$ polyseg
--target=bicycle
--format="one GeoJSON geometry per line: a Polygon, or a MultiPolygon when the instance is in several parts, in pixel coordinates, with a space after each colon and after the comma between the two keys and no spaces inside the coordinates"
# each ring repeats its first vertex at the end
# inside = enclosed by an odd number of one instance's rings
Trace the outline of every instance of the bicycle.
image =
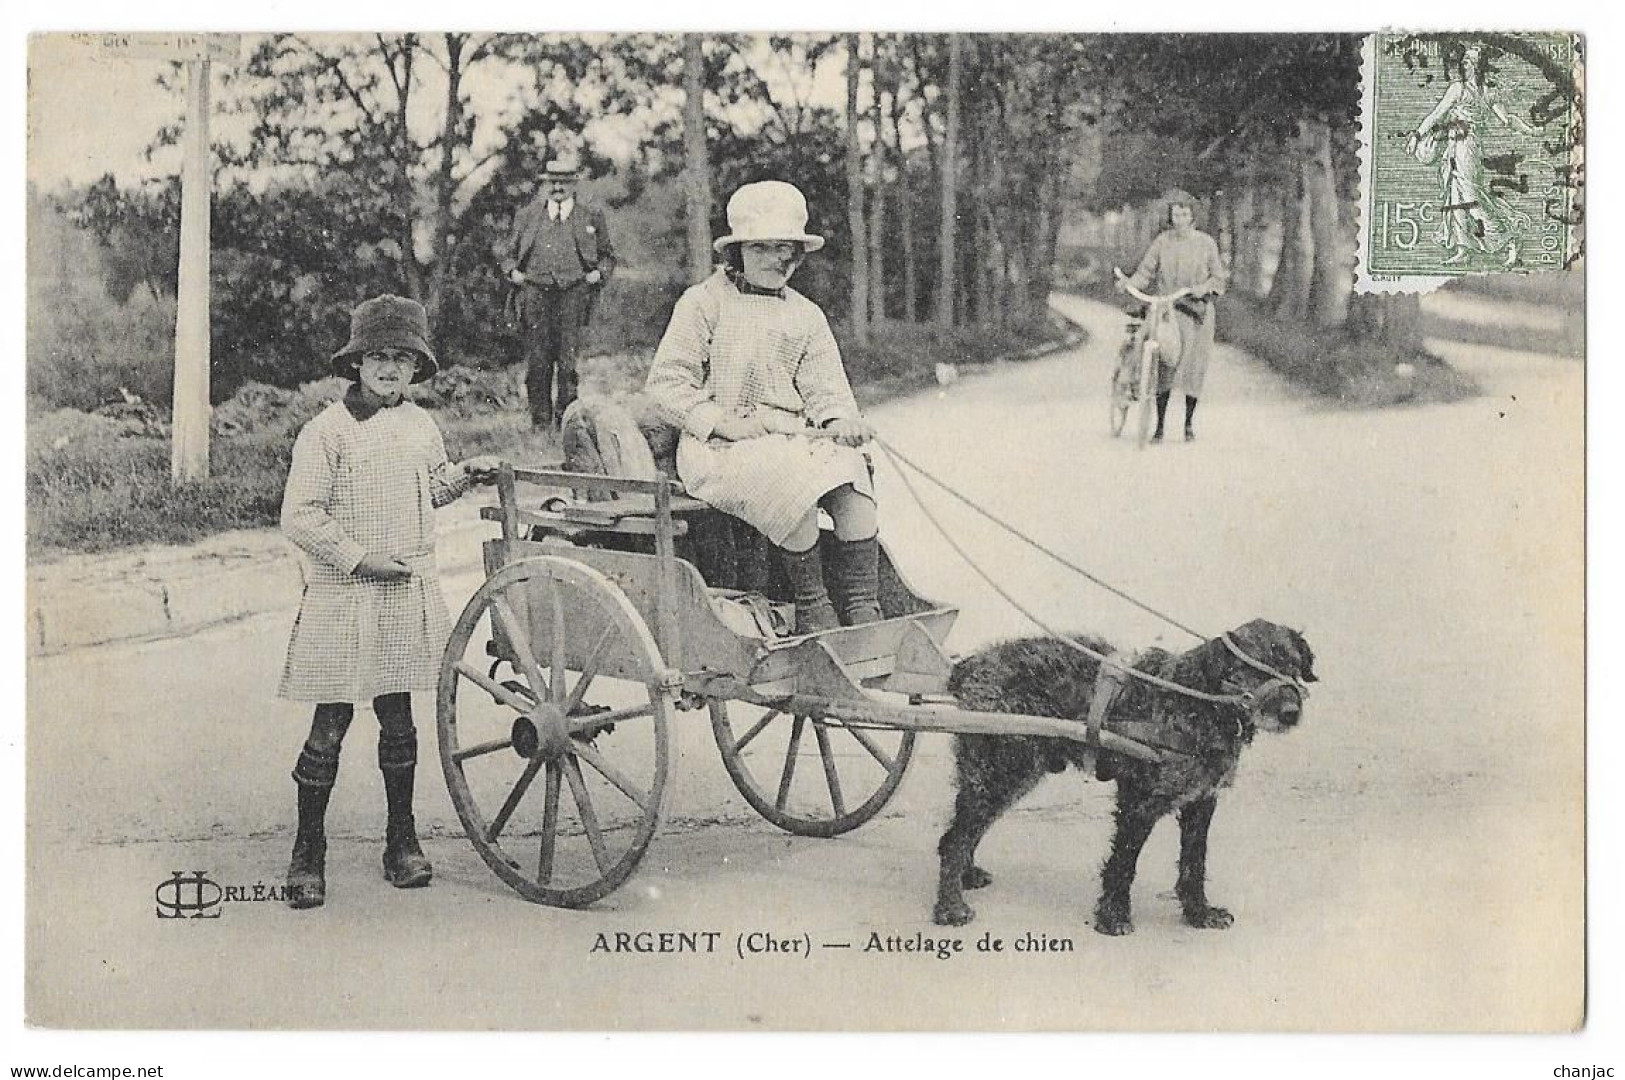
{"type": "Polygon", "coordinates": [[[1143,320],[1134,334],[1139,347],[1125,350],[1113,374],[1110,414],[1111,433],[1115,437],[1122,434],[1131,408],[1137,403],[1139,407],[1138,444],[1143,449],[1149,442],[1156,389],[1158,351],[1162,348],[1156,332],[1174,319],[1174,302],[1193,293],[1189,287],[1163,296],[1148,295],[1129,283],[1129,277],[1118,268],[1114,268],[1114,275],[1127,293],[1147,305],[1143,320]]]}

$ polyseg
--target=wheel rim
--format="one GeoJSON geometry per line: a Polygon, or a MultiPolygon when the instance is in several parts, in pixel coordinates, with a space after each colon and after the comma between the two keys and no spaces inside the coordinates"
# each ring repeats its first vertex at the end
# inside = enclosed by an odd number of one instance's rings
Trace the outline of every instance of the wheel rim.
{"type": "Polygon", "coordinates": [[[1157,364],[1155,348],[1149,345],[1144,350],[1140,373],[1140,410],[1138,432],[1139,444],[1143,447],[1148,443],[1151,432],[1151,419],[1153,414],[1155,393],[1155,375],[1157,364]]]}
{"type": "Polygon", "coordinates": [[[465,607],[448,641],[440,673],[438,712],[440,754],[448,789],[466,833],[483,860],[502,880],[528,900],[559,906],[583,906],[612,892],[631,875],[655,834],[669,768],[669,702],[660,688],[663,666],[649,630],[624,593],[605,576],[577,561],[549,556],[516,562],[490,577],[465,607]],[[488,639],[501,659],[489,673],[485,668],[488,639]],[[512,669],[509,679],[492,674],[504,664],[512,669]]]}
{"type": "Polygon", "coordinates": [[[710,702],[711,722],[725,768],[748,803],[767,820],[793,834],[828,838],[854,829],[876,816],[894,796],[911,760],[916,737],[913,732],[855,726],[732,703],[741,716],[736,722],[727,702],[710,702]]]}

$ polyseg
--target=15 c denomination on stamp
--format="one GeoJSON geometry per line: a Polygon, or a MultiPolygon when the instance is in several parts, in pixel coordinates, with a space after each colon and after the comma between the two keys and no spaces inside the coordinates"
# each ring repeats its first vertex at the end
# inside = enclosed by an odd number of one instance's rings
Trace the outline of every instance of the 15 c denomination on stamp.
{"type": "Polygon", "coordinates": [[[1366,38],[1362,58],[1358,290],[1370,292],[1425,291],[1459,275],[1563,269],[1582,253],[1583,181],[1582,39],[1573,33],[1462,33],[1377,33],[1366,38]]]}

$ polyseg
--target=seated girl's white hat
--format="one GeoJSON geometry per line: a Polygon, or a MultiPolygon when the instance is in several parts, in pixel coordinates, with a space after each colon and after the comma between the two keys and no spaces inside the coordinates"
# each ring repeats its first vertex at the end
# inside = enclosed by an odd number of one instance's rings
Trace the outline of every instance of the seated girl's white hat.
{"type": "Polygon", "coordinates": [[[768,180],[743,185],[731,197],[726,208],[730,234],[714,241],[714,250],[721,253],[727,245],[755,241],[793,241],[802,244],[807,252],[817,251],[824,246],[824,238],[806,232],[808,213],[806,201],[802,193],[793,185],[784,181],[768,180]]]}

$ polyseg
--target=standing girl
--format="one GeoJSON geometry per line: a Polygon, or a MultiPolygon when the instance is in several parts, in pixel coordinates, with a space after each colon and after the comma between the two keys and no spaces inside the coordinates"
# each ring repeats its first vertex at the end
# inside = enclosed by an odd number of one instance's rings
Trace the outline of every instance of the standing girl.
{"type": "Polygon", "coordinates": [[[381,726],[377,754],[388,804],[383,876],[398,888],[426,886],[433,873],[417,839],[412,807],[417,742],[409,693],[435,687],[438,656],[450,627],[435,564],[433,510],[494,476],[496,461],[485,457],[449,464],[440,430],[426,411],[403,399],[406,388],[436,373],[424,308],[412,300],[386,294],[364,302],[352,313],[350,339],[332,359],[334,373],[356,380],[345,395],[306,424],[296,442],[281,513],[283,531],[310,558],[305,587],[278,690],[281,698],[316,703],[311,728],[292,775],[298,790],[298,829],[287,877],[288,904],[296,908],[319,907],[325,900],[325,813],[337,772],[340,748],[358,702],[370,702],[381,726]]]}

